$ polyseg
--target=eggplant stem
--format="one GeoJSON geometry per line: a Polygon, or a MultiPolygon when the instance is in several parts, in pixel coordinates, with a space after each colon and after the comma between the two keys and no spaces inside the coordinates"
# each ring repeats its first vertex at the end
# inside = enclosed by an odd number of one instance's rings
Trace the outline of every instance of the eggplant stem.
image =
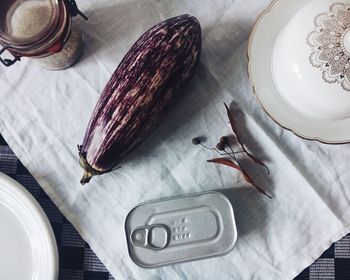
{"type": "Polygon", "coordinates": [[[84,169],[84,173],[82,178],[79,182],[83,185],[89,183],[91,179],[94,175],[99,175],[104,173],[102,172],[100,172],[91,167],[87,162],[83,153],[79,152],[80,159],[79,160],[80,166],[84,169]]]}
{"type": "Polygon", "coordinates": [[[79,158],[80,156],[79,162],[80,166],[84,169],[84,173],[82,178],[80,181],[81,184],[84,185],[90,182],[91,178],[96,175],[101,175],[118,169],[122,167],[121,166],[117,166],[109,170],[103,171],[99,171],[95,169],[91,166],[87,162],[85,154],[81,152],[79,152],[79,158]]]}
{"type": "Polygon", "coordinates": [[[84,173],[82,179],[80,181],[81,184],[84,185],[87,183],[89,183],[91,179],[93,176],[93,174],[91,172],[84,170],[84,173]]]}

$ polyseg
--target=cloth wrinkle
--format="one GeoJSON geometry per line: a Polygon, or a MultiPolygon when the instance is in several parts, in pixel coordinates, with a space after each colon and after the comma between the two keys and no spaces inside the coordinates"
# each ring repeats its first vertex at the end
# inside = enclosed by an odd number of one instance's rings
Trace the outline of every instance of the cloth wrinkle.
{"type": "Polygon", "coordinates": [[[109,1],[88,0],[79,2],[79,8],[89,15],[89,22],[79,21],[79,26],[86,35],[86,51],[76,65],[67,70],[52,72],[42,69],[28,58],[9,68],[0,68],[0,133],[20,160],[63,214],[73,225],[110,272],[117,279],[140,279],[144,280],[180,278],[210,280],[219,277],[223,279],[292,279],[320,255],[333,242],[350,231],[350,199],[346,191],[350,181],[344,162],[348,147],[340,145],[330,149],[321,147],[317,142],[301,141],[298,137],[275,124],[263,111],[253,95],[247,74],[246,44],[249,33],[257,17],[269,4],[270,0],[224,0],[220,3],[210,0],[177,1],[165,0],[134,1],[119,0],[109,1]],[[194,15],[200,21],[203,32],[203,44],[201,61],[186,96],[173,108],[178,112],[163,120],[163,125],[154,131],[151,141],[146,141],[126,159],[122,169],[95,178],[83,189],[79,181],[82,174],[76,145],[81,143],[93,109],[104,85],[135,40],[148,28],[163,17],[176,16],[185,12],[194,15]],[[139,203],[224,188],[230,186],[236,220],[241,226],[236,246],[229,254],[223,257],[147,270],[139,267],[130,260],[125,240],[124,223],[127,213],[139,203]],[[272,169],[269,177],[259,167],[251,173],[273,190],[274,196],[271,200],[255,192],[252,186],[245,184],[241,175],[227,167],[216,166],[205,161],[218,155],[190,143],[193,137],[206,136],[208,145],[215,144],[220,136],[231,133],[223,103],[230,105],[233,100],[250,120],[244,123],[245,129],[254,139],[248,147],[257,157],[261,156],[272,169]]]}

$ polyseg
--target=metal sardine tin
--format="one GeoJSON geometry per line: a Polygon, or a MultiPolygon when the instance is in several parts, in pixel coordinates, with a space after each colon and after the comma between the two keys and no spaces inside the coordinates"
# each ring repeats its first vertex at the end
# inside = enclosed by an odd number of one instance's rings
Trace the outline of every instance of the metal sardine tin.
{"type": "Polygon", "coordinates": [[[125,224],[126,235],[128,246],[130,256],[135,263],[143,267],[151,268],[169,264],[216,256],[225,254],[231,251],[237,239],[237,233],[232,206],[229,200],[223,194],[216,192],[209,192],[195,195],[139,205],[132,210],[127,217],[125,224]]]}

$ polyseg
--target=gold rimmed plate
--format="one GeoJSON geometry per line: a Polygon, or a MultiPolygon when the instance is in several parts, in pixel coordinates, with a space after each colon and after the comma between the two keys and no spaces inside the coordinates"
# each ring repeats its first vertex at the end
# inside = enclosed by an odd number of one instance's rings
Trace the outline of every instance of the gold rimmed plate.
{"type": "Polygon", "coordinates": [[[249,69],[249,76],[254,88],[255,95],[264,109],[277,123],[304,138],[321,141],[327,143],[350,143],[350,1],[318,0],[275,0],[265,12],[259,18],[251,34],[248,47],[249,69]]]}

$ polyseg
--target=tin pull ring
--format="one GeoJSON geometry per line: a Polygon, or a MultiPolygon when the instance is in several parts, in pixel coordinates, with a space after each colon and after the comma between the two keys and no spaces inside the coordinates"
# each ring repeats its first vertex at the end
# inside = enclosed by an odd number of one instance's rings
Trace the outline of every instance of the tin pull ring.
{"type": "Polygon", "coordinates": [[[14,58],[12,60],[7,58],[2,58],[1,55],[10,47],[8,46],[4,46],[0,51],[0,60],[1,62],[4,66],[8,67],[21,60],[21,57],[16,54],[14,54],[10,52],[14,58]]]}
{"type": "Polygon", "coordinates": [[[131,235],[131,241],[132,241],[134,245],[150,249],[156,250],[160,250],[164,248],[168,245],[170,236],[168,228],[164,225],[152,225],[148,226],[140,227],[134,230],[131,235]]]}

